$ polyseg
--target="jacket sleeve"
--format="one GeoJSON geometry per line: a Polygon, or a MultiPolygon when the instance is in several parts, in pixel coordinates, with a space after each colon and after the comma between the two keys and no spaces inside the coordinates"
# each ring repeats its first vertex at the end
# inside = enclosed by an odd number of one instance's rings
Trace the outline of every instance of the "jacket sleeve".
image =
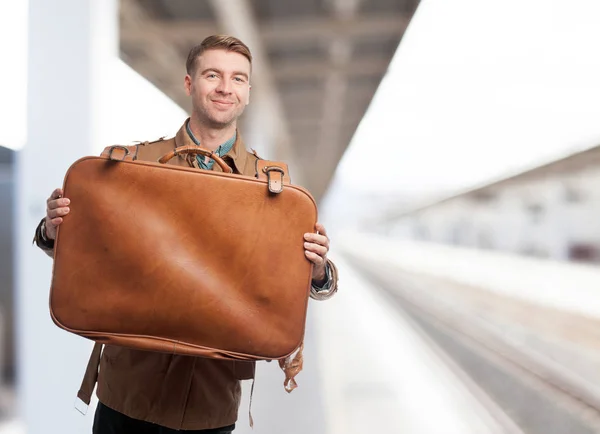
{"type": "Polygon", "coordinates": [[[327,300],[333,296],[337,292],[338,288],[338,272],[337,268],[331,260],[327,259],[326,271],[328,279],[324,286],[320,288],[315,286],[316,285],[311,285],[310,297],[313,299],[322,301],[323,300],[327,300]]]}
{"type": "Polygon", "coordinates": [[[33,240],[33,243],[48,255],[48,256],[53,257],[54,253],[54,240],[44,240],[41,232],[42,228],[42,224],[46,218],[44,216],[36,228],[33,240]]]}
{"type": "Polygon", "coordinates": [[[255,375],[255,371],[256,361],[233,361],[233,365],[234,373],[235,378],[239,380],[244,380],[253,379],[255,375]]]}

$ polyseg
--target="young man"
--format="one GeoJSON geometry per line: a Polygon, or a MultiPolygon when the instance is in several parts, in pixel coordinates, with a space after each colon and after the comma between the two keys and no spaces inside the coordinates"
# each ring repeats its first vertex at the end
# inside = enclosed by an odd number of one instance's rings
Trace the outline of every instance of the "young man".
{"type": "MultiPolygon", "coordinates": [[[[88,402],[97,378],[99,404],[95,415],[93,434],[172,433],[181,430],[193,433],[231,433],[235,427],[241,393],[240,380],[253,378],[254,363],[221,360],[147,352],[106,345],[101,357],[99,350],[93,355],[79,397],[88,402]]],[[[200,145],[221,155],[235,173],[254,177],[257,156],[247,151],[237,130],[237,120],[249,102],[252,57],[248,47],[238,39],[228,36],[210,36],[190,51],[186,64],[185,89],[192,101],[193,113],[173,138],[136,146],[137,159],[155,161],[178,146],[189,145],[200,145]]],[[[327,258],[329,242],[325,228],[317,222],[315,233],[305,233],[304,245],[306,258],[314,263],[312,297],[316,299],[327,299],[337,291],[337,273],[334,266],[327,258]]],[[[51,255],[58,227],[69,212],[70,199],[63,197],[62,189],[56,189],[47,201],[47,214],[36,230],[35,240],[38,246],[51,255]]],[[[168,164],[220,171],[220,167],[207,158],[187,155],[174,158],[168,164]]]]}

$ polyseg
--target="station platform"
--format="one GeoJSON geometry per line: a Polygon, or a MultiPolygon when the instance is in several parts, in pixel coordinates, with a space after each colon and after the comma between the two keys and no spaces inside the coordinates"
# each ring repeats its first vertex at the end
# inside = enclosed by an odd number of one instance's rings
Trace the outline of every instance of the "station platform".
{"type": "MultiPolygon", "coordinates": [[[[321,302],[310,300],[304,350],[304,370],[297,376],[298,388],[289,395],[283,388],[284,376],[276,362],[258,364],[252,400],[253,430],[249,425],[251,380],[243,383],[243,396],[236,433],[335,434],[373,433],[456,434],[514,433],[519,434],[583,434],[600,432],[600,312],[593,289],[600,284],[600,273],[593,267],[574,265],[424,243],[403,242],[368,234],[347,233],[338,238],[330,255],[340,270],[339,292],[332,300],[321,302]]],[[[0,424],[0,434],[26,434],[22,425],[15,419],[0,424]]],[[[94,398],[86,417],[72,409],[72,418],[84,418],[90,433],[96,402],[94,398]]]]}

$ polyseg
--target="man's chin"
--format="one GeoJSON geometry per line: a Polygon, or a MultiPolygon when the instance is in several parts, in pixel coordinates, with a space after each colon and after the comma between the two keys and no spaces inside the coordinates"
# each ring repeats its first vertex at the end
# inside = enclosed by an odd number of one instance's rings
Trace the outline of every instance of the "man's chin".
{"type": "Polygon", "coordinates": [[[220,125],[223,127],[230,125],[239,117],[234,113],[211,113],[209,117],[210,122],[215,125],[220,125]]]}
{"type": "Polygon", "coordinates": [[[236,119],[236,117],[230,116],[227,117],[211,116],[208,120],[211,125],[216,128],[224,128],[230,126],[236,119]]]}
{"type": "Polygon", "coordinates": [[[242,113],[233,110],[228,112],[207,109],[207,107],[202,107],[196,112],[201,123],[203,123],[212,128],[220,129],[225,128],[229,126],[237,120],[242,113]]]}

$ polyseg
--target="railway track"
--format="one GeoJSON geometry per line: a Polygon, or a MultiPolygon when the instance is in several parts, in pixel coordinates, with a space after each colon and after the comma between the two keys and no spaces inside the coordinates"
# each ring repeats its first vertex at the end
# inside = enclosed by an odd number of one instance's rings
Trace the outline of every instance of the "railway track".
{"type": "Polygon", "coordinates": [[[447,282],[428,279],[406,272],[389,272],[382,264],[365,262],[363,258],[348,256],[349,262],[380,289],[388,301],[398,307],[400,314],[404,315],[447,363],[494,418],[506,433],[525,434],[585,434],[600,433],[600,387],[550,356],[531,349],[529,344],[536,336],[525,339],[515,339],[514,334],[507,334],[493,321],[481,315],[464,301],[451,297],[440,296],[444,291],[436,291],[436,285],[441,289],[447,282]]]}

